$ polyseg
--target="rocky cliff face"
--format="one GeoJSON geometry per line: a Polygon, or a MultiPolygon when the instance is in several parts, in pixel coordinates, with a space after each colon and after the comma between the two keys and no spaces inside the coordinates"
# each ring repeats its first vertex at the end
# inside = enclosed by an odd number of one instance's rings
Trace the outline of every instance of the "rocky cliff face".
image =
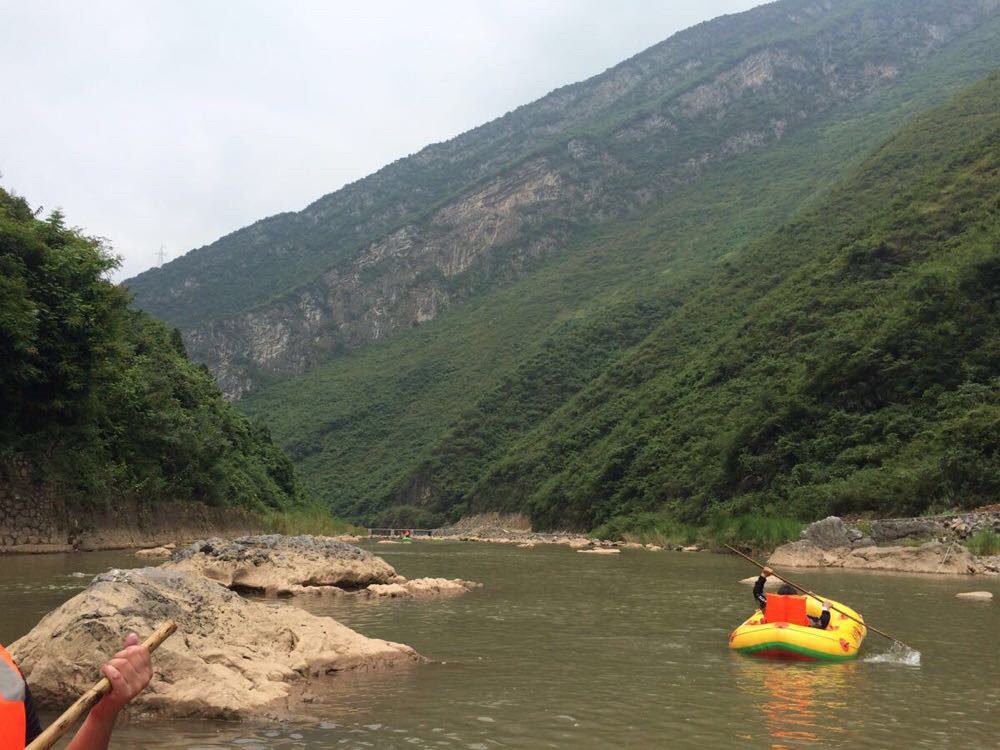
{"type": "Polygon", "coordinates": [[[887,86],[1000,8],[1000,0],[928,0],[900,2],[787,0],[688,30],[589,81],[557,91],[490,124],[401,161],[296,213],[271,218],[128,282],[139,305],[182,327],[191,356],[210,365],[228,397],[237,399],[268,378],[297,374],[328,358],[432,319],[443,309],[524,273],[565,247],[569,239],[595,225],[624,216],[653,201],[661,200],[714,166],[768,146],[850,102],[887,86]]]}

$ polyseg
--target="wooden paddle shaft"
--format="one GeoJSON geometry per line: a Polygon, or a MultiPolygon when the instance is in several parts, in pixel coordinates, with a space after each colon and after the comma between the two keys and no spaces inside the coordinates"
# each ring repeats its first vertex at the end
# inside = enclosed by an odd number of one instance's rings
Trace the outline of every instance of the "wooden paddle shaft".
{"type": "MultiPolygon", "coordinates": [[[[92,709],[111,688],[110,680],[104,677],[88,690],[54,722],[33,741],[27,746],[26,750],[47,750],[53,746],[81,717],[92,709]]],[[[143,644],[152,653],[172,634],[176,631],[178,625],[172,620],[167,620],[156,629],[143,644]]]]}
{"type": "MultiPolygon", "coordinates": [[[[860,620],[848,613],[831,604],[831,608],[846,617],[874,632],[888,639],[901,644],[912,651],[916,650],[898,639],[860,620]]],[[[798,590],[821,601],[826,601],[813,592],[785,578],[772,570],[772,574],[780,580],[798,590]]],[[[730,550],[763,570],[766,566],[753,559],[727,544],[725,546],[730,550]]]]}

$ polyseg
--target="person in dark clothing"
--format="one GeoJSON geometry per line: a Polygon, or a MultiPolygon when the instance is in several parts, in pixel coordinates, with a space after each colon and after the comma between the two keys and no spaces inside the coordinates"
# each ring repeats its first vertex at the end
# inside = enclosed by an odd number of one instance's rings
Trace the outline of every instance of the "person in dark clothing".
{"type": "MultiPolygon", "coordinates": [[[[753,595],[756,604],[762,612],[766,612],[767,600],[764,590],[767,578],[774,573],[769,567],[764,567],[754,586],[753,595]]],[[[821,615],[818,619],[808,615],[809,626],[825,630],[828,626],[830,621],[830,601],[824,601],[821,615]]],[[[779,588],[777,593],[781,595],[796,595],[800,592],[785,583],[779,588]]]]}

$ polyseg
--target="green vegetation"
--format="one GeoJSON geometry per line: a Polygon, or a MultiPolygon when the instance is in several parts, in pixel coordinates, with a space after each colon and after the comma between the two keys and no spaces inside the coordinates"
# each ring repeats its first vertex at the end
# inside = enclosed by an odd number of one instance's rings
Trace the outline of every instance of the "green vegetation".
{"type": "Polygon", "coordinates": [[[739,545],[759,550],[772,550],[784,543],[798,539],[806,524],[796,519],[759,516],[741,516],[735,518],[720,514],[701,526],[684,523],[662,512],[637,512],[624,515],[618,515],[594,529],[590,534],[599,539],[620,539],[625,541],[664,546],[691,545],[696,543],[720,548],[726,544],[739,545]]]}
{"type": "Polygon", "coordinates": [[[974,534],[965,542],[965,546],[974,554],[978,556],[989,556],[1000,555],[1000,534],[992,530],[984,529],[974,534]]]}
{"type": "Polygon", "coordinates": [[[0,189],[0,432],[0,462],[21,454],[35,462],[37,478],[59,484],[69,498],[85,504],[112,503],[116,497],[137,496],[150,503],[163,499],[195,500],[274,514],[310,507],[289,460],[272,442],[266,430],[258,427],[222,399],[208,371],[187,361],[179,334],[147,315],[129,309],[127,292],[104,279],[117,262],[97,241],[67,227],[59,211],[40,221],[24,199],[0,189]]]}
{"type": "Polygon", "coordinates": [[[332,515],[329,510],[318,506],[309,506],[281,511],[268,511],[263,514],[263,529],[267,532],[288,535],[304,535],[335,536],[349,534],[365,534],[365,529],[346,522],[332,515]]]}
{"type": "MultiPolygon", "coordinates": [[[[852,476],[859,502],[824,501],[827,453],[755,478],[744,441],[759,441],[754,424],[766,415],[778,421],[785,388],[796,385],[787,368],[802,370],[809,346],[823,344],[823,308],[847,304],[857,291],[876,300],[891,278],[866,280],[863,272],[833,274],[816,293],[808,273],[823,279],[839,238],[864,235],[873,208],[893,205],[902,174],[890,179],[890,165],[871,161],[832,197],[821,197],[830,184],[849,175],[903,121],[981,63],[945,57],[889,96],[878,95],[767,152],[736,161],[631,221],[602,228],[527,279],[473,301],[409,333],[270,388],[246,402],[248,411],[270,424],[315,491],[346,516],[381,522],[399,506],[418,507],[438,522],[477,510],[528,510],[539,526],[593,528],[619,515],[661,511],[701,528],[718,515],[813,518],[831,509],[886,512],[935,499],[933,494],[897,486],[893,496],[877,464],[867,464],[868,474],[851,473],[854,434],[841,436],[841,464],[831,470],[852,476]],[[750,377],[739,377],[759,348],[779,344],[797,331],[780,323],[743,340],[742,319],[749,329],[758,314],[752,303],[769,295],[773,308],[784,304],[814,328],[777,362],[763,361],[750,377]],[[779,235],[757,240],[810,200],[815,207],[779,235]],[[776,285],[785,277],[796,279],[785,301],[776,285]],[[820,492],[819,500],[806,502],[809,489],[820,492]],[[879,190],[860,189],[871,179],[879,190]]],[[[944,156],[931,148],[912,173],[946,167],[944,156]]],[[[983,39],[982,58],[999,58],[995,36],[983,39]]],[[[908,159],[904,137],[894,142],[898,158],[908,159]]],[[[927,123],[910,132],[935,139],[927,123]]],[[[837,435],[841,423],[830,423],[823,439],[837,435]]],[[[944,129],[961,141],[965,135],[951,123],[944,129]]]]}
{"type": "Polygon", "coordinates": [[[622,513],[659,509],[687,523],[700,523],[718,515],[790,515],[800,519],[868,511],[914,515],[936,501],[970,507],[993,499],[1000,489],[996,447],[1000,444],[1000,339],[996,322],[1000,235],[1000,79],[995,74],[947,107],[921,119],[876,152],[855,175],[776,234],[721,262],[714,276],[653,333],[492,463],[470,494],[482,505],[520,502],[542,526],[569,522],[585,528],[622,513]]]}
{"type": "Polygon", "coordinates": [[[592,536],[598,539],[619,539],[629,542],[665,546],[690,545],[706,539],[704,530],[690,525],[684,524],[660,514],[646,512],[617,517],[593,529],[592,536]]]}

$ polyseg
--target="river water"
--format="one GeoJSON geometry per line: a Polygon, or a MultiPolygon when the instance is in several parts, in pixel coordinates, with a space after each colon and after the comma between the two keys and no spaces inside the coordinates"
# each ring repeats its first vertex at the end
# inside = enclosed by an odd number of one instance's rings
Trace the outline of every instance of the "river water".
{"type": "MultiPolygon", "coordinates": [[[[327,718],[322,724],[274,727],[191,720],[135,723],[119,727],[113,747],[130,749],[267,748],[502,748],[715,747],[1000,748],[1000,603],[961,602],[953,594],[967,589],[991,590],[1000,600],[1000,580],[851,573],[842,571],[796,571],[795,580],[859,609],[870,622],[923,651],[919,667],[875,658],[888,652],[887,642],[870,632],[857,662],[820,665],[784,664],[738,656],[727,651],[727,634],[752,611],[750,588],[736,582],[755,572],[737,559],[719,555],[632,551],[609,557],[580,554],[565,547],[541,546],[530,549],[475,543],[417,542],[407,545],[367,545],[409,577],[434,576],[460,577],[484,582],[485,589],[448,601],[351,601],[313,597],[300,603],[315,614],[332,616],[367,635],[408,643],[434,661],[429,665],[346,680],[318,710],[327,718]]],[[[129,552],[0,558],[0,642],[7,643],[31,629],[41,616],[87,584],[89,576],[113,567],[141,566],[129,552]]]]}

